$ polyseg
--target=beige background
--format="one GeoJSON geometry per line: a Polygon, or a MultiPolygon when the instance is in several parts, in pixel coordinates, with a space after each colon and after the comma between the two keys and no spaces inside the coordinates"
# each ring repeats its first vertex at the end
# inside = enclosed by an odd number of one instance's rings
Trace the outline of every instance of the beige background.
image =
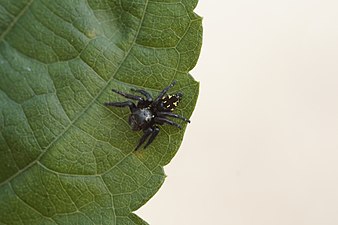
{"type": "Polygon", "coordinates": [[[201,89],[198,103],[179,153],[165,169],[168,177],[158,194],[136,213],[153,225],[338,225],[338,219],[338,0],[254,0],[217,1],[201,0],[195,12],[204,17],[204,43],[200,59],[197,66],[191,73],[200,81],[201,89]]]}

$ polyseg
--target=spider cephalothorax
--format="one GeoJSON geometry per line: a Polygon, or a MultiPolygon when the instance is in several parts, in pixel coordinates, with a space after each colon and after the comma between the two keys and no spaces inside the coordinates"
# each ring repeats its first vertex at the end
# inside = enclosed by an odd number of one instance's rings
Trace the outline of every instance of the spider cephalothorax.
{"type": "Polygon", "coordinates": [[[151,144],[160,131],[160,129],[157,125],[169,124],[180,128],[182,127],[180,125],[168,119],[167,117],[171,117],[180,119],[186,122],[191,122],[183,116],[172,113],[172,111],[176,108],[178,103],[183,96],[181,93],[171,94],[173,95],[166,94],[171,87],[175,85],[176,81],[174,81],[168,86],[162,90],[158,96],[154,100],[152,97],[147,91],[140,89],[131,89],[131,91],[141,94],[143,97],[140,96],[122,92],[114,89],[112,91],[128,99],[135,100],[138,102],[136,104],[130,100],[122,102],[111,102],[103,103],[107,106],[120,107],[129,107],[131,113],[129,117],[129,123],[133,131],[138,131],[142,130],[144,133],[135,149],[136,150],[148,139],[147,143],[144,146],[145,149],[149,144],[151,144]]]}

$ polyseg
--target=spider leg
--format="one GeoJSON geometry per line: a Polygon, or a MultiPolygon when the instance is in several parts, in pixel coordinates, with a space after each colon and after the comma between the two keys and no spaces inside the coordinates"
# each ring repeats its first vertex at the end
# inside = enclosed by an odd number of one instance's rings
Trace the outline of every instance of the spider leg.
{"type": "Polygon", "coordinates": [[[145,144],[144,149],[149,145],[151,144],[158,134],[160,130],[159,127],[157,127],[155,126],[151,135],[150,138],[149,138],[147,143],[145,144]]]}
{"type": "Polygon", "coordinates": [[[158,96],[154,101],[152,105],[155,106],[156,106],[159,100],[165,95],[168,90],[176,84],[176,81],[173,81],[172,83],[162,90],[158,96]]]}
{"type": "Polygon", "coordinates": [[[154,121],[159,124],[163,124],[166,123],[170,125],[175,126],[181,129],[182,127],[178,124],[166,118],[162,117],[156,117],[155,116],[154,121]]]}
{"type": "Polygon", "coordinates": [[[140,93],[141,94],[145,96],[146,97],[146,101],[152,102],[151,101],[153,100],[151,94],[146,91],[141,89],[137,89],[131,88],[131,91],[140,93]]]}
{"type": "Polygon", "coordinates": [[[188,119],[180,115],[169,112],[160,112],[158,113],[157,114],[157,115],[162,116],[174,117],[175,118],[181,119],[186,122],[190,123],[191,121],[188,119]]]}
{"type": "Polygon", "coordinates": [[[144,101],[144,99],[142,97],[134,95],[127,93],[122,92],[114,89],[112,89],[112,91],[126,98],[139,101],[144,101]]]}
{"type": "Polygon", "coordinates": [[[121,107],[129,107],[132,113],[136,108],[136,106],[133,102],[129,101],[124,101],[126,102],[107,102],[103,104],[106,106],[121,107]]]}
{"type": "Polygon", "coordinates": [[[153,129],[151,128],[147,128],[149,129],[144,130],[144,134],[143,135],[140,139],[138,145],[136,146],[135,151],[138,150],[138,149],[145,141],[149,136],[149,135],[153,133],[153,129]]]}

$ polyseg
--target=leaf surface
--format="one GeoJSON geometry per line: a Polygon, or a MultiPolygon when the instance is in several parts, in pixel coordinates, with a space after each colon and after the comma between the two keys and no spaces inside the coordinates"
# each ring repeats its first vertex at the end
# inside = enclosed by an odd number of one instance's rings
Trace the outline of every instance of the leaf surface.
{"type": "Polygon", "coordinates": [[[143,132],[132,132],[128,123],[129,110],[125,108],[106,108],[102,103],[110,101],[124,101],[123,97],[111,93],[112,88],[129,92],[131,87],[145,89],[155,96],[174,79],[178,82],[171,92],[183,92],[184,96],[175,112],[189,118],[194,108],[198,94],[198,84],[188,73],[195,65],[199,55],[202,35],[201,20],[193,11],[197,0],[99,0],[56,0],[0,0],[0,224],[97,224],[138,225],[147,223],[132,213],[147,202],[159,189],[165,178],[163,166],[170,162],[181,144],[185,128],[179,131],[176,127],[162,126],[159,136],[146,150],[133,151],[143,132]]]}

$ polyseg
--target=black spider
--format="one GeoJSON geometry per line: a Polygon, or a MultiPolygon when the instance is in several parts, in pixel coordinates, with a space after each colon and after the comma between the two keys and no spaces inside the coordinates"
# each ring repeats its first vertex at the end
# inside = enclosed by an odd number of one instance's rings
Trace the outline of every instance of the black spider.
{"type": "Polygon", "coordinates": [[[168,119],[167,117],[172,117],[177,118],[189,123],[191,121],[182,116],[172,113],[172,112],[176,107],[183,95],[180,93],[178,93],[171,95],[166,94],[171,87],[175,85],[176,81],[174,81],[168,86],[162,90],[154,101],[152,97],[147,91],[140,89],[131,89],[131,91],[139,93],[145,97],[143,97],[123,92],[113,89],[112,91],[128,99],[135,100],[137,101],[137,104],[129,100],[122,102],[110,102],[104,103],[105,106],[122,107],[129,107],[131,114],[129,117],[129,123],[133,131],[137,131],[142,130],[144,133],[135,149],[136,150],[149,138],[147,142],[144,146],[145,149],[149,144],[151,144],[161,129],[156,125],[158,124],[160,125],[167,124],[175,126],[181,129],[180,125],[168,119]]]}

